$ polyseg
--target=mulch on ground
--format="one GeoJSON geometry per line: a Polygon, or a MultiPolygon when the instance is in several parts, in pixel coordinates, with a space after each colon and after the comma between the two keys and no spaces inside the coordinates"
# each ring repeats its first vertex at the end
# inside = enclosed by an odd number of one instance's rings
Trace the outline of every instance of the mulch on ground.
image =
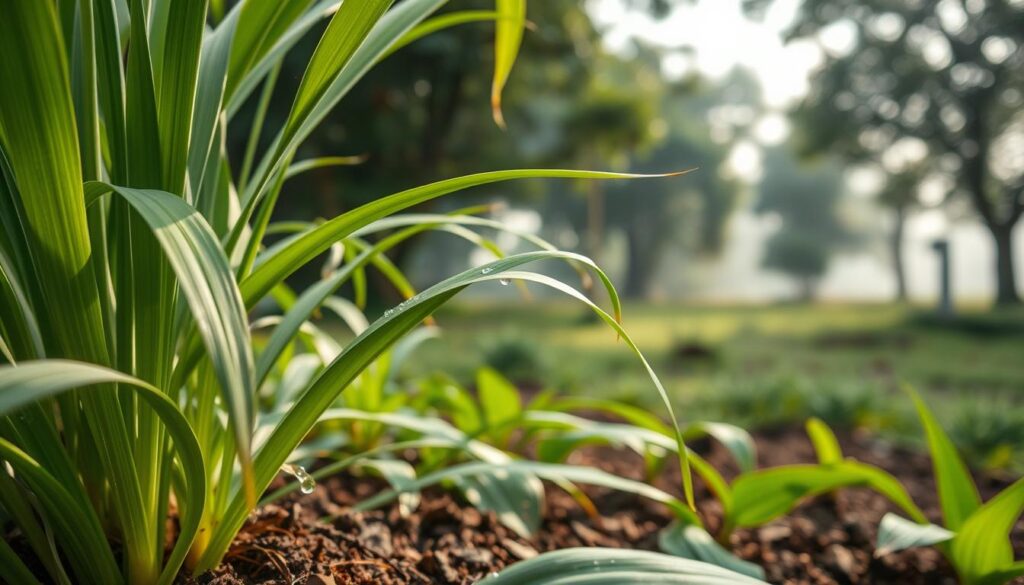
{"type": "MultiPolygon", "coordinates": [[[[542,531],[527,540],[500,524],[492,513],[477,511],[453,494],[437,489],[427,490],[417,511],[404,518],[396,505],[364,513],[351,511],[351,505],[388,487],[378,478],[344,473],[321,482],[311,495],[294,494],[277,505],[264,506],[244,528],[219,569],[187,580],[189,584],[216,585],[255,584],[470,584],[508,565],[546,551],[579,546],[625,547],[657,550],[657,532],[672,519],[662,506],[629,494],[585,486],[601,517],[590,517],[569,495],[549,485],[542,531]]],[[[758,528],[738,530],[731,541],[738,556],[764,566],[769,582],[793,584],[939,584],[956,582],[953,570],[936,549],[922,548],[875,558],[873,545],[879,521],[887,511],[897,511],[885,498],[864,489],[847,489],[835,495],[812,498],[789,515],[758,528]]],[[[884,468],[900,479],[917,503],[936,521],[941,517],[928,456],[900,449],[866,436],[840,432],[840,440],[846,455],[884,468]]],[[[761,467],[814,461],[814,452],[801,428],[756,433],[761,467]]],[[[569,462],[590,465],[633,479],[643,479],[643,461],[631,453],[602,447],[577,451],[569,462]]],[[[727,453],[719,446],[706,442],[693,446],[729,477],[737,472],[727,453]]],[[[698,505],[710,531],[718,528],[720,508],[698,479],[698,505]]],[[[985,499],[1010,483],[1008,479],[984,476],[977,479],[985,499]]],[[[657,480],[658,486],[678,494],[678,472],[668,467],[657,480]]],[[[1019,521],[1012,536],[1018,558],[1024,555],[1024,521],[1019,521]]]]}

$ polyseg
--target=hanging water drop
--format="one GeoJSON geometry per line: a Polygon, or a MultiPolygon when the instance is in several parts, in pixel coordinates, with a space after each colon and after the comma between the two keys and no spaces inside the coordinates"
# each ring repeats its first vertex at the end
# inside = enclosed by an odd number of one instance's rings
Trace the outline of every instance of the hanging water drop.
{"type": "Polygon", "coordinates": [[[282,468],[282,470],[294,476],[299,483],[300,491],[304,494],[310,494],[314,491],[316,483],[314,478],[306,471],[304,467],[290,464],[285,464],[282,468]]]}
{"type": "Polygon", "coordinates": [[[510,279],[506,278],[501,278],[500,280],[499,278],[499,283],[504,286],[507,286],[511,283],[510,279]]]}

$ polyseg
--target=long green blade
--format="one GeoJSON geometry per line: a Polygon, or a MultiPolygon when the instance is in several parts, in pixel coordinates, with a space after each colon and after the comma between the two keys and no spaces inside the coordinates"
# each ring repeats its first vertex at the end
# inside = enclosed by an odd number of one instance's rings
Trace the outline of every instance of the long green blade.
{"type": "Polygon", "coordinates": [[[1024,479],[1020,479],[980,507],[964,521],[953,540],[951,551],[953,563],[965,583],[971,584],[985,582],[987,576],[1010,568],[1013,563],[1013,549],[1009,536],[1013,526],[1024,511],[1024,479]]]}
{"type": "Polygon", "coordinates": [[[298,268],[329,248],[335,242],[351,234],[356,230],[374,221],[423,202],[457,191],[480,185],[507,180],[527,178],[625,179],[674,176],[681,173],[662,175],[636,175],[619,173],[548,169],[530,169],[488,172],[450,179],[411,189],[371,202],[328,221],[302,236],[264,261],[240,286],[246,307],[251,307],[276,285],[298,268]]]}
{"type": "MultiPolygon", "coordinates": [[[[177,541],[166,561],[158,582],[162,585],[172,583],[197,531],[204,504],[206,472],[199,446],[188,422],[175,405],[163,392],[141,380],[116,371],[86,363],[62,360],[38,360],[0,368],[0,414],[10,413],[35,401],[76,388],[90,388],[94,391],[109,391],[117,384],[130,386],[156,412],[172,437],[182,468],[185,489],[177,495],[179,499],[179,521],[180,529],[177,541]]],[[[8,460],[22,473],[31,473],[45,483],[48,474],[40,468],[35,468],[22,457],[8,460]]],[[[55,507],[52,519],[74,518],[78,506],[72,503],[71,508],[55,507]]],[[[89,537],[94,547],[105,548],[105,538],[89,537]]],[[[63,498],[59,485],[47,487],[53,496],[63,498]]],[[[12,445],[2,444],[5,458],[17,450],[12,445]]],[[[73,530],[86,531],[90,523],[85,523],[73,530]]],[[[105,556],[99,555],[97,559],[102,560],[105,556]]]]}
{"type": "Polygon", "coordinates": [[[946,528],[955,532],[959,530],[968,517],[982,504],[976,487],[964,462],[956,448],[919,395],[908,387],[907,391],[911,396],[925,432],[932,458],[933,467],[946,528]]]}
{"type": "MultiPolygon", "coordinates": [[[[212,230],[198,212],[179,197],[161,191],[134,189],[90,182],[87,186],[87,198],[91,203],[112,190],[129,202],[150,226],[174,271],[191,310],[216,372],[235,437],[238,454],[245,476],[249,475],[255,392],[254,361],[245,312],[227,260],[212,230]]],[[[256,501],[250,477],[245,483],[248,502],[256,501]]]]}
{"type": "Polygon", "coordinates": [[[496,6],[499,17],[496,23],[494,72],[491,91],[491,98],[492,114],[496,123],[501,127],[505,126],[501,105],[502,92],[510,74],[519,51],[526,19],[526,0],[496,0],[496,6]]]}

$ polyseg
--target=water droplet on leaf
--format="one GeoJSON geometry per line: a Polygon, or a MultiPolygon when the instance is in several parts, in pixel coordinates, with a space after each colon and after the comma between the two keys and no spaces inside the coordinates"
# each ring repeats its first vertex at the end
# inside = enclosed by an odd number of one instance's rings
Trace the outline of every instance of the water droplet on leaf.
{"type": "Polygon", "coordinates": [[[504,286],[507,286],[511,283],[510,279],[506,278],[501,278],[500,280],[499,278],[499,283],[504,286]]]}
{"type": "Polygon", "coordinates": [[[315,479],[301,466],[287,464],[282,466],[282,470],[294,476],[299,483],[300,491],[304,494],[309,494],[313,492],[316,486],[315,479]]]}

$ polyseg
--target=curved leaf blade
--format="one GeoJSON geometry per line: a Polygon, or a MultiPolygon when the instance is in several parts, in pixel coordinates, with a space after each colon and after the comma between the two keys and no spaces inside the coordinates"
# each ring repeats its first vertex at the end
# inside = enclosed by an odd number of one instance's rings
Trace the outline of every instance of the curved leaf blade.
{"type": "Polygon", "coordinates": [[[980,496],[967,468],[952,442],[922,399],[913,389],[907,387],[925,431],[932,458],[934,472],[946,527],[956,533],[966,520],[981,504],[980,496]]]}
{"type": "Polygon", "coordinates": [[[928,546],[948,541],[954,537],[955,533],[933,524],[923,524],[911,521],[891,513],[887,513],[883,518],[879,526],[875,554],[875,558],[914,547],[928,546]]]}
{"type": "Polygon", "coordinates": [[[709,563],[755,579],[765,580],[765,572],[763,568],[753,563],[740,559],[717,543],[711,535],[700,526],[689,525],[676,521],[660,531],[658,537],[659,547],[662,551],[680,557],[709,563]]]}
{"type": "MultiPolygon", "coordinates": [[[[48,396],[53,396],[75,388],[89,388],[113,391],[117,384],[129,387],[153,409],[164,424],[174,443],[181,464],[184,493],[180,493],[179,519],[180,529],[177,541],[166,561],[158,583],[166,585],[174,580],[197,533],[205,502],[206,492],[206,471],[199,445],[188,422],[174,403],[160,390],[141,380],[120,372],[91,364],[65,360],[37,360],[22,363],[17,366],[0,367],[0,414],[9,413],[48,396]]],[[[19,464],[9,460],[20,472],[33,474],[44,480],[49,474],[40,468],[36,472],[24,465],[24,458],[18,458],[19,464]]],[[[8,452],[5,457],[18,448],[1,441],[8,452]]],[[[72,510],[60,507],[61,513],[53,516],[60,517],[72,510]]],[[[77,530],[86,530],[89,524],[82,524],[77,530]]]]}
{"type": "Polygon", "coordinates": [[[1012,528],[1024,509],[1024,478],[1018,480],[980,507],[963,522],[952,543],[951,550],[952,561],[965,583],[982,583],[989,574],[1009,569],[1013,562],[1013,549],[1009,536],[1012,528]]]}
{"type": "Polygon", "coordinates": [[[663,175],[634,175],[618,173],[551,169],[528,169],[480,173],[441,181],[414,188],[376,200],[332,219],[301,235],[269,257],[240,284],[246,307],[251,307],[277,284],[301,266],[325,251],[334,243],[350,235],[356,230],[385,217],[407,208],[453,192],[485,184],[514,179],[537,178],[616,179],[642,178],[676,176],[683,173],[675,173],[663,175]]]}
{"type": "Polygon", "coordinates": [[[516,563],[505,569],[480,581],[480,585],[733,585],[760,584],[764,582],[710,564],[647,551],[597,548],[573,548],[546,553],[532,559],[516,563]]]}
{"type": "Polygon", "coordinates": [[[91,203],[111,190],[124,198],[144,219],[161,245],[174,271],[215,369],[235,437],[236,447],[246,481],[247,500],[255,505],[255,493],[251,479],[251,442],[254,414],[254,361],[245,313],[228,261],[211,228],[197,211],[180,198],[162,191],[124,188],[91,181],[86,186],[86,199],[91,203]]]}

